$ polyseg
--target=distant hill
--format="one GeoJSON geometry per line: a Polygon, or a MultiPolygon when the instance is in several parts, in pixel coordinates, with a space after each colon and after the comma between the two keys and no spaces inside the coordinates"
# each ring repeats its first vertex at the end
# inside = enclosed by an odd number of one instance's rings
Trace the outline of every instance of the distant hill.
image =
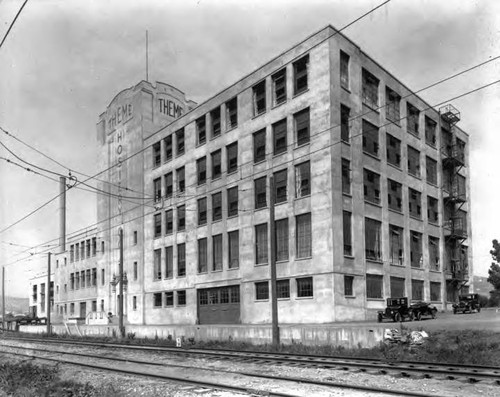
{"type": "Polygon", "coordinates": [[[474,276],[473,282],[474,284],[474,293],[478,293],[487,297],[491,295],[488,293],[494,289],[492,284],[487,281],[488,277],[478,276],[474,276]]]}
{"type": "MultiPolygon", "coordinates": [[[[6,313],[12,312],[15,313],[24,313],[29,311],[29,299],[27,298],[23,298],[6,296],[5,299],[5,309],[6,313]]],[[[1,301],[1,296],[0,299],[0,316],[1,314],[1,306],[2,302],[1,301]]]]}

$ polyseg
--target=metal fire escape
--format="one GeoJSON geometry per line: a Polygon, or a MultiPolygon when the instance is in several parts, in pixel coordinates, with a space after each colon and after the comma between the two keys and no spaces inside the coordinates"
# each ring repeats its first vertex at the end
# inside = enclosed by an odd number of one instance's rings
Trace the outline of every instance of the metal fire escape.
{"type": "Polygon", "coordinates": [[[444,227],[445,245],[448,258],[447,265],[444,270],[447,284],[448,297],[455,300],[459,292],[469,281],[468,259],[467,248],[462,244],[468,238],[466,212],[461,209],[467,201],[465,177],[460,174],[460,170],[465,166],[465,143],[456,137],[456,125],[460,120],[460,112],[450,104],[439,108],[442,124],[442,145],[441,149],[443,174],[444,227]]]}

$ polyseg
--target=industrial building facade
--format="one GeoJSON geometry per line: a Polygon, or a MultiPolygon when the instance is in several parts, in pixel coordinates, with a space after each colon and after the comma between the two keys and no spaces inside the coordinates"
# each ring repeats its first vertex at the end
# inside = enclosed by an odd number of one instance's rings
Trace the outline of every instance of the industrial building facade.
{"type": "Polygon", "coordinates": [[[279,323],[320,323],[375,319],[375,312],[385,306],[385,298],[407,296],[413,301],[426,300],[443,309],[468,289],[472,273],[471,263],[467,134],[456,127],[461,115],[452,107],[434,110],[340,33],[328,26],[198,106],[182,93],[168,84],[143,82],[118,94],[100,117],[97,130],[99,146],[100,189],[106,192],[97,199],[98,228],[68,242],[69,251],[56,255],[58,266],[54,269],[55,311],[63,317],[102,319],[102,313],[117,314],[121,281],[124,288],[124,313],[129,324],[263,324],[271,322],[270,277],[270,205],[274,199],[278,312],[279,323]],[[119,229],[123,230],[124,279],[119,278],[119,229]]]}

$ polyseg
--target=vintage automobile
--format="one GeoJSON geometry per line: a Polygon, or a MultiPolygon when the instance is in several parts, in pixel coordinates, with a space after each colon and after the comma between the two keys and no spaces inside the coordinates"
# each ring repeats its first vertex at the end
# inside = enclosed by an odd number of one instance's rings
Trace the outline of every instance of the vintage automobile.
{"type": "Polygon", "coordinates": [[[418,321],[419,321],[425,316],[429,316],[433,319],[436,318],[437,311],[438,311],[436,307],[434,306],[429,305],[431,304],[424,302],[420,301],[410,305],[410,309],[413,313],[413,318],[418,321]]]}
{"type": "Polygon", "coordinates": [[[460,295],[458,303],[453,304],[453,313],[456,314],[459,312],[465,313],[467,312],[472,313],[473,310],[475,310],[479,313],[481,309],[479,302],[479,294],[468,294],[466,295],[460,295]]]}
{"type": "Polygon", "coordinates": [[[408,307],[408,297],[403,297],[401,298],[388,298],[386,302],[386,307],[384,311],[378,311],[378,322],[381,322],[385,319],[390,319],[395,322],[403,321],[406,319],[412,322],[413,318],[413,314],[412,310],[408,307]]]}

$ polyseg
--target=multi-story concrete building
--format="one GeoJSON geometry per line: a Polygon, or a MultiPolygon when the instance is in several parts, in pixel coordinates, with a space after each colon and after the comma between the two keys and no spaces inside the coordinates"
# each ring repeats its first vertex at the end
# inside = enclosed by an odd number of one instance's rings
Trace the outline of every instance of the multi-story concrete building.
{"type": "Polygon", "coordinates": [[[98,134],[101,181],[97,208],[98,230],[70,243],[68,264],[55,270],[55,285],[66,285],[56,293],[55,305],[73,307],[75,316],[84,317],[90,312],[117,312],[119,298],[119,229],[123,230],[124,286],[124,313],[129,324],[192,324],[231,323],[254,324],[271,322],[270,283],[270,199],[274,196],[278,312],[280,323],[322,323],[375,318],[374,312],[385,306],[385,297],[408,296],[414,301],[425,300],[443,308],[468,286],[471,267],[468,165],[468,135],[456,126],[460,114],[452,107],[435,110],[333,27],[324,28],[201,104],[187,100],[182,92],[162,82],[155,85],[143,81],[117,95],[99,119],[98,134]]]}

